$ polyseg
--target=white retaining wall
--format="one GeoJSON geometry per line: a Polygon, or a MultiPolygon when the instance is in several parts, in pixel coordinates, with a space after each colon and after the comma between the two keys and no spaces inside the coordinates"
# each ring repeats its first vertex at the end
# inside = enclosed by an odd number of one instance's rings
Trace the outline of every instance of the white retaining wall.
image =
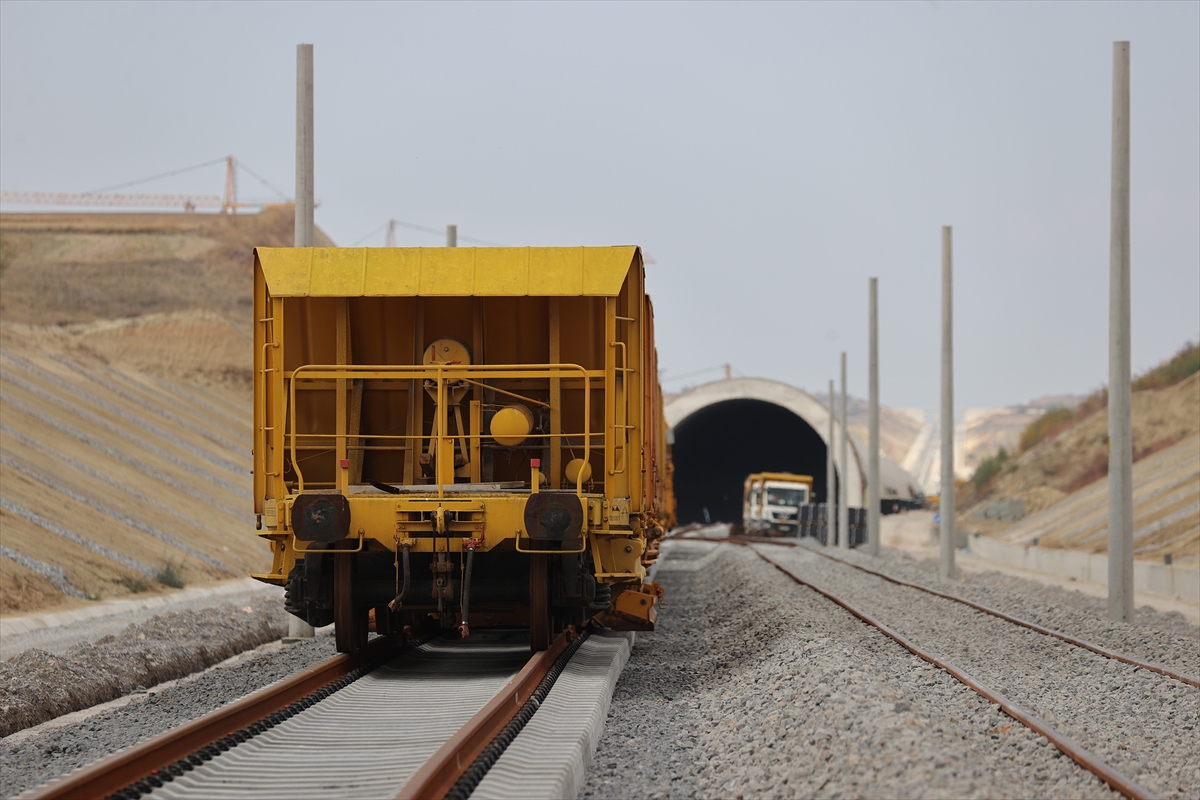
{"type": "MultiPolygon", "coordinates": [[[[971,552],[989,561],[1023,569],[1089,582],[1107,585],[1108,567],[1107,554],[1096,554],[1078,551],[1009,543],[972,533],[969,544],[971,552]]],[[[1200,568],[1134,560],[1134,590],[1196,602],[1200,601],[1200,568]]]]}

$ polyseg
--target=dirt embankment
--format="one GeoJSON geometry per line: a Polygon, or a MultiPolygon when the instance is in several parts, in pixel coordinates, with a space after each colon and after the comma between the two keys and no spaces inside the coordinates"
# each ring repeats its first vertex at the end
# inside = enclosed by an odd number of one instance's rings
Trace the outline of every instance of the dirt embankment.
{"type": "MultiPolygon", "coordinates": [[[[880,446],[882,455],[898,464],[902,462],[922,428],[922,423],[909,414],[899,410],[881,406],[880,411],[880,446]]],[[[847,427],[850,433],[865,445],[869,440],[869,409],[867,401],[848,396],[847,419],[847,427]]]]}
{"type": "MultiPolygon", "coordinates": [[[[83,605],[98,599],[164,591],[182,581],[191,586],[226,579],[264,568],[264,544],[254,535],[250,488],[253,247],[292,244],[294,209],[288,205],[246,215],[183,214],[0,214],[0,423],[0,529],[0,606],[6,615],[83,605]]],[[[318,245],[333,244],[318,230],[318,245]]]]}
{"type": "Polygon", "coordinates": [[[278,638],[286,631],[277,602],[262,601],[257,608],[248,606],[238,609],[228,604],[215,608],[166,614],[93,642],[77,645],[60,657],[38,650],[28,650],[0,663],[0,738],[58,716],[118,698],[124,694],[188,675],[249,649],[278,638]]]}
{"type": "MultiPolygon", "coordinates": [[[[1078,490],[1106,477],[1108,456],[1107,432],[1107,412],[1102,409],[1053,439],[1044,441],[1005,465],[1000,475],[989,484],[984,493],[969,493],[961,504],[964,525],[978,529],[979,523],[969,521],[970,511],[979,504],[998,497],[1023,499],[1027,515],[1046,509],[1078,490]]],[[[1175,385],[1162,389],[1135,392],[1132,397],[1134,461],[1162,450],[1200,432],[1200,372],[1175,385]]]]}
{"type": "MultiPolygon", "coordinates": [[[[248,391],[251,363],[253,247],[292,245],[295,213],[291,205],[265,208],[260,214],[0,214],[0,318],[9,331],[47,348],[73,352],[164,377],[189,379],[204,384],[227,384],[248,391]]],[[[318,229],[317,245],[329,247],[333,243],[318,229]]]]}

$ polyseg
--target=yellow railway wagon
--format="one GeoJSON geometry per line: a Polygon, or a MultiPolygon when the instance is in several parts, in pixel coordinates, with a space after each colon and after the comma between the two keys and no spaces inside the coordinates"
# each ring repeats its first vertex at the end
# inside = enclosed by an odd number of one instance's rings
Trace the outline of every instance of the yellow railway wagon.
{"type": "Polygon", "coordinates": [[[286,588],[286,609],[316,626],[335,624],[338,651],[351,653],[365,644],[371,611],[379,632],[457,627],[465,637],[473,626],[529,625],[532,649],[544,649],[555,630],[593,618],[616,629],[652,630],[662,589],[644,580],[665,527],[673,523],[668,449],[657,370],[652,311],[639,247],[582,248],[259,248],[255,250],[254,413],[254,509],[273,554],[270,571],[253,577],[286,588]]]}

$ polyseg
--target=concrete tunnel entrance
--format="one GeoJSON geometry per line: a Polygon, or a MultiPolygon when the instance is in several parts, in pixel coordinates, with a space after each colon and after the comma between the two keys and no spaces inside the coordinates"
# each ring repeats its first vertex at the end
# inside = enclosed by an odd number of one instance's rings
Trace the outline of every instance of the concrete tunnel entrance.
{"type": "Polygon", "coordinates": [[[814,502],[826,502],[826,445],[821,436],[804,420],[786,408],[762,400],[737,398],[710,405],[691,414],[674,429],[673,457],[675,468],[674,479],[679,524],[706,521],[705,510],[710,521],[736,522],[741,520],[743,483],[748,474],[765,471],[789,472],[813,476],[814,502]]]}
{"type": "MultiPolygon", "coordinates": [[[[825,502],[828,495],[826,484],[826,454],[830,417],[825,405],[802,390],[780,382],[753,377],[711,382],[670,398],[663,410],[673,435],[674,486],[679,524],[705,522],[705,508],[711,521],[740,522],[743,482],[750,473],[765,471],[785,471],[813,476],[814,502],[825,502]]],[[[849,504],[854,507],[863,506],[865,481],[861,462],[852,438],[848,445],[848,470],[844,470],[836,448],[834,454],[836,479],[846,478],[849,504]]],[[[840,434],[840,424],[835,423],[835,435],[840,434]]]]}

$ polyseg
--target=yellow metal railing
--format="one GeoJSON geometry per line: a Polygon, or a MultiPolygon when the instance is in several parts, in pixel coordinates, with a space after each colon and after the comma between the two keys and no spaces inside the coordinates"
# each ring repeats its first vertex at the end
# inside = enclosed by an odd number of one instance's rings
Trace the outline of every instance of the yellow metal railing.
{"type": "MultiPolygon", "coordinates": [[[[591,432],[591,373],[582,366],[574,364],[556,364],[526,365],[449,365],[427,366],[405,365],[304,365],[283,376],[287,383],[288,421],[285,436],[298,491],[304,491],[304,476],[296,453],[298,439],[364,439],[406,441],[431,439],[436,442],[434,472],[439,498],[445,496],[445,485],[439,478],[444,474],[441,459],[451,458],[449,473],[453,474],[454,438],[476,440],[487,438],[481,431],[455,437],[449,437],[448,410],[450,404],[446,403],[446,384],[459,381],[479,385],[488,379],[501,379],[582,377],[584,388],[584,431],[580,434],[552,433],[546,434],[532,434],[527,438],[573,437],[583,435],[585,461],[591,452],[593,438],[602,436],[591,432]],[[385,380],[390,379],[435,380],[437,384],[436,403],[437,416],[429,438],[422,433],[394,434],[352,434],[342,429],[330,434],[298,433],[296,419],[296,386],[302,381],[338,380],[342,379],[385,380]]],[[[504,390],[496,389],[500,393],[538,404],[545,404],[504,390]]],[[[581,480],[576,486],[576,494],[582,498],[584,484],[581,480]]]]}

